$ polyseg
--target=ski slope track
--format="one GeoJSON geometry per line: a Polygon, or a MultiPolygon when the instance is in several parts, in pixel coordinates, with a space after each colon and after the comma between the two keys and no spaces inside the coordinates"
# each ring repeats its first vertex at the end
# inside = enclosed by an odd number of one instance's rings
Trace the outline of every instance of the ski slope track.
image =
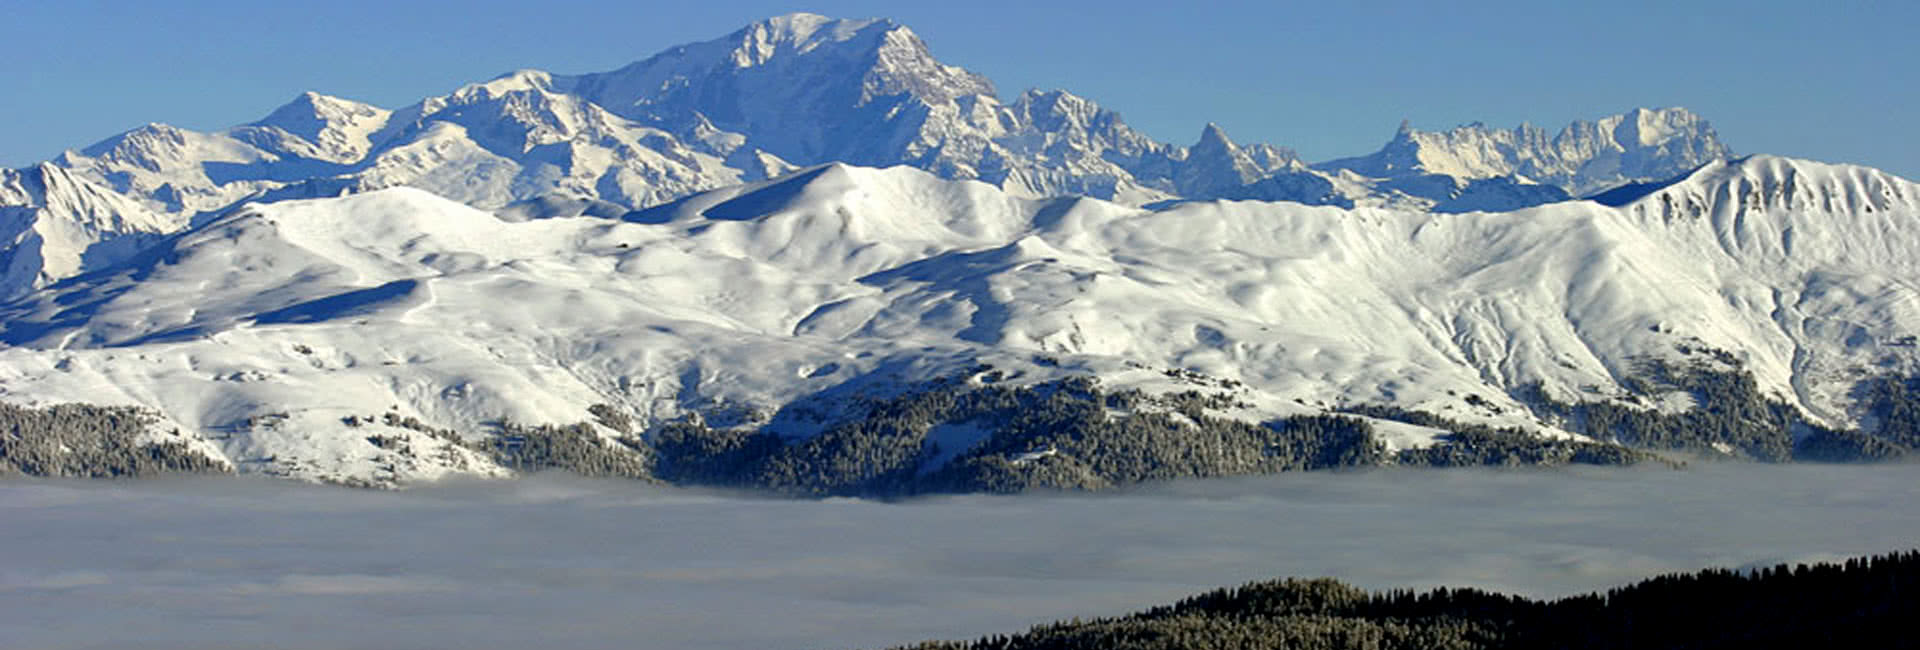
{"type": "Polygon", "coordinates": [[[457,474],[507,475],[480,454],[409,428],[343,422],[391,412],[476,438],[502,424],[588,422],[588,406],[607,403],[653,425],[697,413],[714,425],[767,426],[796,437],[819,427],[766,417],[793,401],[826,394],[877,394],[989,364],[1025,382],[1092,373],[1105,385],[1161,391],[1191,388],[1167,368],[1239,381],[1237,417],[1253,420],[1375,402],[1554,434],[1510,394],[1534,383],[1562,399],[1611,399],[1644,360],[1687,358],[1681,348],[1722,350],[1741,360],[1766,390],[1837,426],[1857,421],[1846,393],[1866,372],[1913,371],[1920,324],[1920,185],[1866,168],[1757,156],[1710,164],[1674,182],[1601,201],[1568,201],[1508,212],[1451,213],[1251,201],[1187,202],[1153,210],[1089,198],[1031,199],[984,182],[947,180],[915,168],[830,164],[699,194],[618,219],[588,216],[516,221],[417,189],[393,188],[338,197],[248,204],[150,245],[128,259],[0,303],[0,400],[144,405],[239,469],[317,480],[399,484],[457,474]],[[437,452],[400,458],[365,441],[372,430],[412,438],[437,452]]]}

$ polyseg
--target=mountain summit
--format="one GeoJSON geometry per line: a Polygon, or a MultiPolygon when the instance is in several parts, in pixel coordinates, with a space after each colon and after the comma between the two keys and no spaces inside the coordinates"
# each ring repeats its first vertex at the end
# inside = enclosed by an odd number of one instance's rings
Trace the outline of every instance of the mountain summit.
{"type": "Polygon", "coordinates": [[[1723,144],[1707,121],[1684,108],[1637,109],[1595,121],[1576,121],[1550,137],[1544,129],[1524,124],[1509,130],[1491,129],[1479,122],[1437,132],[1415,130],[1405,122],[1381,151],[1365,156],[1331,161],[1314,166],[1328,171],[1347,170],[1375,178],[1406,178],[1424,175],[1442,175],[1459,179],[1519,177],[1560,187],[1572,195],[1583,196],[1628,183],[1670,179],[1707,163],[1731,157],[1732,151],[1723,144]]]}
{"type": "Polygon", "coordinates": [[[927,134],[922,131],[938,108],[951,108],[964,98],[997,95],[990,81],[979,75],[936,61],[923,41],[907,27],[885,20],[837,20],[810,14],[793,14],[756,23],[717,40],[677,47],[613,72],[558,78],[556,87],[630,119],[684,133],[701,125],[745,136],[754,147],[785,159],[807,164],[836,160],[872,164],[925,153],[927,134]]]}
{"type": "MultiPolygon", "coordinates": [[[[574,75],[523,69],[391,110],[309,91],[257,121],[208,134],[152,123],[50,161],[95,193],[114,194],[149,214],[132,219],[170,232],[229,212],[247,202],[335,196],[399,186],[419,188],[511,219],[614,214],[660,205],[699,192],[778,176],[831,161],[870,166],[908,165],[948,179],[983,181],[1021,198],[1086,196],[1135,206],[1187,200],[1254,199],[1444,211],[1512,209],[1589,193],[1627,182],[1661,180],[1728,154],[1704,121],[1681,109],[1644,110],[1569,126],[1552,139],[1533,126],[1504,131],[1473,126],[1435,133],[1404,129],[1378,154],[1309,166],[1284,146],[1234,143],[1218,125],[1209,125],[1191,148],[1159,142],[1129,127],[1118,113],[1065,90],[1030,90],[1004,99],[986,77],[940,61],[908,26],[882,19],[836,19],[802,12],[763,20],[716,39],[677,46],[614,71],[574,75]]],[[[83,263],[27,268],[19,257],[0,295],[12,295],[117,259],[108,243],[123,233],[108,226],[66,238],[83,263]]],[[[33,206],[35,218],[87,219],[33,206]]],[[[34,205],[16,191],[0,201],[23,210],[34,205]]]]}

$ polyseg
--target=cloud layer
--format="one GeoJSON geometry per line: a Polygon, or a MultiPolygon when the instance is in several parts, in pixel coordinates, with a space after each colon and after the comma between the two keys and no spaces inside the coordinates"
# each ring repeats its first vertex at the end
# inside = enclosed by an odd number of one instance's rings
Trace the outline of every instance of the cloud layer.
{"type": "Polygon", "coordinates": [[[1120,614],[1214,587],[1276,576],[1333,576],[1370,588],[1461,585],[1553,596],[1599,589],[1667,571],[1833,558],[1913,547],[1920,531],[1920,465],[1863,467],[1728,465],[1677,471],[1642,469],[1488,472],[1375,471],[1174,483],[1107,495],[965,496],[897,503],[777,500],[548,476],[523,481],[439,486],[398,493],[343,490],[248,479],[124,482],[0,482],[0,646],[11,648],[332,648],[815,648],[872,646],[1003,632],[1064,617],[1120,614]]]}

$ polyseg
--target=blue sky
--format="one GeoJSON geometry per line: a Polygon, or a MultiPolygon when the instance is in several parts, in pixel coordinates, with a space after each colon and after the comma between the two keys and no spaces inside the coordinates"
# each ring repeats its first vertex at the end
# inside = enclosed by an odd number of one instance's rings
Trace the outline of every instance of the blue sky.
{"type": "Polygon", "coordinates": [[[1404,118],[1431,130],[1479,120],[1502,128],[1525,121],[1551,128],[1640,106],[1686,106],[1706,116],[1735,150],[1866,164],[1920,179],[1920,130],[1911,110],[1920,100],[1920,6],[1909,2],[1442,2],[1186,3],[1123,1],[1096,3],[954,2],[660,2],[379,2],[277,3],[216,1],[153,3],[76,1],[9,5],[0,32],[9,54],[0,74],[0,165],[25,165],[153,120],[205,131],[257,119],[305,89],[396,107],[519,67],[570,73],[611,69],[679,43],[715,38],[759,18],[801,10],[846,17],[887,16],[915,28],[941,59],[990,76],[1007,96],[1029,87],[1065,88],[1121,112],[1128,122],[1161,140],[1190,144],[1207,121],[1220,123],[1235,140],[1291,145],[1313,161],[1377,150],[1404,118]]]}

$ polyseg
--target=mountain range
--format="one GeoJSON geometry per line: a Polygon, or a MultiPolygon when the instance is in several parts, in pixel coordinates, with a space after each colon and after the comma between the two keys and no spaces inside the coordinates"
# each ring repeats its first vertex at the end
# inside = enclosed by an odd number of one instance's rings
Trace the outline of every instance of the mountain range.
{"type": "Polygon", "coordinates": [[[1581,196],[1625,183],[1664,180],[1730,154],[1706,121],[1680,108],[1645,110],[1570,125],[1552,137],[1531,125],[1505,131],[1470,125],[1435,134],[1403,127],[1379,153],[1309,165],[1284,146],[1238,144],[1210,123],[1191,147],[1157,142],[1126,125],[1119,114],[1064,90],[1030,90],[1004,101],[987,78],[938,61],[909,27],[884,20],[841,20],[796,13],[763,21],[718,39],[673,48],[615,71],[573,76],[524,69],[393,110],[309,92],[255,122],[208,134],[152,123],[0,178],[0,209],[8,212],[0,233],[13,251],[0,282],[0,296],[11,296],[116,261],[150,234],[175,232],[245,203],[412,187],[512,218],[625,214],[703,191],[773,177],[821,163],[916,167],[946,179],[981,180],[1019,197],[1089,196],[1128,205],[1223,198],[1291,201],[1349,207],[1379,205],[1444,211],[1505,210],[1581,196]]]}
{"type": "Polygon", "coordinates": [[[141,406],[153,414],[142,441],[170,441],[232,469],[357,484],[390,485],[454,474],[507,475],[528,444],[562,456],[592,446],[594,468],[621,467],[629,451],[645,475],[856,475],[824,492],[924,480],[970,462],[1047,485],[1092,486],[1150,477],[1177,456],[1207,474],[1312,466],[1263,436],[1319,429],[1310,418],[1341,415],[1365,426],[1366,447],[1341,463],[1458,444],[1470,429],[1551,441],[1766,459],[1798,457],[1810,441],[1897,456],[1915,443],[1870,381],[1919,373],[1920,185],[1876,170],[1762,155],[1733,157],[1705,120],[1682,109],[1638,109],[1548,133],[1537,127],[1400,130],[1375,154],[1310,164],[1282,146],[1237,144],[1210,124],[1191,147],[1154,142],[1093,102],[1063,91],[1029,91],[1004,101],[985,77],[939,62],[905,25],[793,14],[600,74],[512,73],[394,110],[308,93],[255,122],[208,134],[150,124],[32,167],[0,173],[0,401],[141,406]],[[1071,410],[1098,403],[1132,441],[1089,452],[1094,436],[1014,435],[993,399],[1071,410]],[[1725,429],[1680,442],[1647,433],[1689,416],[1725,429]]]}

